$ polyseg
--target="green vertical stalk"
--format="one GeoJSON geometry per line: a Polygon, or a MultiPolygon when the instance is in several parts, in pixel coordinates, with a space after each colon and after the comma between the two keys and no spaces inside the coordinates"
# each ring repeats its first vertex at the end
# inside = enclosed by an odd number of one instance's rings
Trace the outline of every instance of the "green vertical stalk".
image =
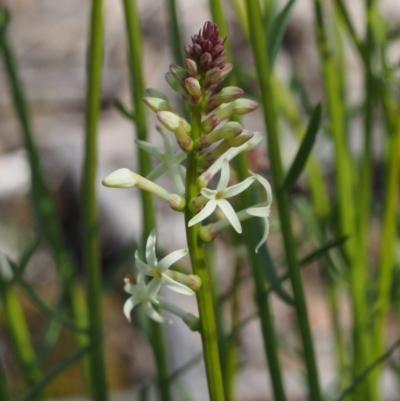
{"type": "MultiPolygon", "coordinates": [[[[24,145],[27,151],[31,174],[31,204],[42,233],[50,247],[57,267],[57,272],[60,281],[66,292],[66,303],[69,313],[79,326],[86,327],[85,311],[86,307],[81,301],[79,285],[74,275],[74,267],[65,242],[56,206],[45,178],[40,161],[40,156],[30,122],[30,114],[28,105],[26,101],[21,80],[18,74],[18,67],[11,46],[7,37],[8,15],[0,5],[0,50],[2,54],[4,67],[8,81],[15,111],[20,125],[24,145]]],[[[75,340],[78,345],[83,346],[89,341],[85,334],[75,333],[75,340]]]]}
{"type": "Polygon", "coordinates": [[[7,389],[7,383],[3,368],[0,363],[0,401],[10,401],[10,398],[7,389]]]}
{"type": "MultiPolygon", "coordinates": [[[[276,336],[274,320],[269,302],[269,298],[265,294],[265,281],[259,256],[255,254],[254,250],[257,244],[254,234],[253,222],[244,222],[244,226],[246,234],[244,241],[246,244],[249,252],[255,291],[255,300],[259,311],[265,354],[269,366],[269,370],[274,396],[277,401],[284,401],[286,400],[278,354],[278,345],[276,340],[276,336]]],[[[227,36],[227,28],[222,5],[220,0],[210,0],[210,6],[213,19],[218,26],[222,37],[227,36]]],[[[247,155],[242,153],[237,156],[236,163],[239,181],[242,181],[248,177],[248,168],[247,155]]],[[[247,205],[258,202],[250,202],[251,191],[246,191],[242,196],[243,204],[247,205]]],[[[228,78],[228,85],[236,86],[236,77],[233,71],[228,78]]],[[[227,57],[227,61],[231,61],[232,57],[229,45],[225,45],[227,57]]]]}
{"type": "MultiPolygon", "coordinates": [[[[43,376],[38,364],[25,317],[15,292],[10,286],[2,275],[2,265],[0,271],[0,296],[1,304],[4,316],[4,322],[16,355],[22,370],[22,374],[27,384],[32,386],[36,384],[43,376]]],[[[43,399],[43,395],[38,395],[34,400],[39,400],[43,399]]]]}
{"type": "MultiPolygon", "coordinates": [[[[209,273],[205,262],[204,251],[199,238],[199,224],[188,228],[188,223],[194,215],[187,206],[185,214],[186,232],[187,240],[193,272],[200,277],[202,284],[200,290],[196,293],[200,317],[203,351],[210,398],[211,401],[225,401],[224,391],[218,346],[217,332],[213,302],[209,273]]],[[[188,159],[186,181],[186,200],[188,206],[190,200],[198,195],[197,180],[197,165],[198,153],[194,151],[188,154],[188,159]]],[[[201,114],[196,108],[192,115],[192,130],[191,132],[193,143],[201,136],[201,114]]]]}
{"type": "Polygon", "coordinates": [[[299,268],[295,251],[295,247],[290,218],[290,208],[287,192],[279,190],[284,179],[278,137],[277,116],[274,107],[274,99],[271,82],[271,74],[265,52],[265,35],[262,25],[260,7],[258,0],[247,0],[247,6],[250,31],[250,35],[258,78],[261,90],[262,104],[262,109],[268,133],[268,145],[269,153],[276,192],[276,197],[281,225],[284,245],[286,256],[295,302],[295,307],[304,350],[304,355],[307,368],[310,400],[315,401],[321,401],[321,396],[318,374],[311,332],[309,324],[304,292],[299,268]]]}
{"type": "MultiPolygon", "coordinates": [[[[98,211],[96,193],[97,147],[97,137],[99,113],[100,108],[103,46],[103,0],[92,0],[89,37],[89,44],[87,66],[86,110],[85,127],[85,151],[82,182],[84,259],[86,271],[87,299],[89,314],[89,334],[92,340],[102,336],[101,280],[101,272],[98,227],[98,211]]],[[[104,401],[108,399],[106,377],[102,342],[98,342],[89,352],[89,360],[91,384],[91,391],[93,399],[97,401],[104,401]]]]}
{"type": "Polygon", "coordinates": [[[181,31],[179,21],[177,15],[177,8],[175,0],[168,0],[167,2],[169,18],[170,18],[169,24],[170,26],[171,44],[174,58],[175,62],[179,65],[184,65],[184,57],[181,31]]]}
{"type": "MultiPolygon", "coordinates": [[[[135,0],[123,0],[128,50],[128,55],[130,71],[131,96],[134,110],[136,129],[136,135],[139,140],[147,141],[147,123],[145,106],[143,100],[145,89],[142,68],[142,43],[139,17],[136,6],[135,0]]],[[[150,321],[152,335],[151,338],[151,344],[156,364],[160,397],[161,401],[169,401],[172,399],[168,379],[169,375],[164,336],[162,327],[158,322],[150,321]]],[[[152,195],[146,191],[140,191],[141,199],[143,224],[142,239],[142,244],[145,244],[148,237],[155,225],[154,205],[152,195]]],[[[149,155],[144,151],[138,148],[139,171],[142,176],[146,176],[151,171],[151,167],[149,155]]]]}
{"type": "MultiPolygon", "coordinates": [[[[361,263],[365,256],[360,257],[360,250],[357,235],[355,209],[353,194],[353,171],[348,148],[346,142],[346,136],[344,120],[343,100],[340,93],[340,86],[337,78],[337,74],[332,52],[327,36],[323,16],[321,0],[314,0],[314,6],[316,18],[316,33],[321,62],[331,128],[334,143],[337,191],[339,215],[339,230],[341,235],[351,235],[343,247],[349,266],[349,275],[353,320],[354,360],[354,376],[359,375],[366,367],[369,361],[368,324],[366,297],[365,266],[361,263]]],[[[371,392],[366,390],[369,381],[367,380],[364,385],[359,387],[360,400],[370,400],[371,392]]]]}
{"type": "MultiPolygon", "coordinates": [[[[391,283],[394,265],[394,248],[396,241],[396,225],[398,213],[397,207],[397,203],[399,191],[400,167],[400,160],[399,156],[400,144],[400,117],[399,119],[400,106],[390,111],[392,115],[389,115],[388,156],[385,209],[383,224],[383,230],[381,239],[379,268],[377,298],[375,307],[376,313],[374,324],[374,359],[378,357],[384,352],[385,348],[386,320],[390,305],[391,288],[391,283]]],[[[378,392],[378,382],[382,368],[379,368],[374,375],[374,391],[378,392]]]]}

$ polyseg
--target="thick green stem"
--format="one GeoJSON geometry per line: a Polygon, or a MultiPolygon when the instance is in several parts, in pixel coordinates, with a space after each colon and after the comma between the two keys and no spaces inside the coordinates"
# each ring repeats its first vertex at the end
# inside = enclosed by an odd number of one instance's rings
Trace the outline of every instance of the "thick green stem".
{"type": "MultiPolygon", "coordinates": [[[[123,0],[127,40],[128,44],[128,55],[130,71],[131,94],[135,117],[136,129],[136,135],[139,140],[147,141],[148,136],[147,131],[147,124],[146,111],[143,99],[145,88],[142,69],[142,44],[139,15],[136,6],[135,0],[123,0]]],[[[168,380],[169,374],[164,335],[162,326],[158,322],[151,321],[151,344],[156,365],[158,378],[158,383],[160,398],[163,401],[169,401],[172,399],[168,380]]],[[[140,191],[141,199],[143,224],[142,237],[142,244],[145,244],[150,233],[155,226],[154,204],[152,195],[146,191],[140,191]]],[[[151,170],[151,166],[149,155],[145,151],[138,148],[139,173],[143,176],[147,176],[151,170]]]]}
{"type": "MultiPolygon", "coordinates": [[[[89,315],[89,333],[92,341],[102,336],[101,277],[100,251],[98,229],[98,214],[96,194],[97,146],[97,140],[98,124],[101,96],[102,57],[103,53],[103,0],[92,0],[88,57],[85,130],[86,134],[85,145],[85,153],[82,185],[83,207],[83,219],[84,259],[86,271],[87,292],[89,315]]],[[[91,390],[93,399],[97,401],[107,401],[107,386],[102,342],[98,342],[90,351],[89,358],[91,381],[91,390]]]]}
{"type": "MultiPolygon", "coordinates": [[[[295,302],[295,307],[303,345],[305,361],[307,366],[310,400],[315,401],[321,401],[320,386],[311,332],[309,324],[305,298],[300,271],[295,250],[295,245],[291,225],[289,200],[286,192],[277,190],[276,195],[286,256],[295,302]]],[[[276,111],[274,109],[274,100],[271,82],[271,74],[265,52],[265,34],[262,27],[260,7],[258,0],[248,0],[247,5],[249,21],[250,35],[262,99],[262,109],[268,133],[268,146],[275,188],[280,188],[284,178],[283,174],[278,136],[276,111]]]]}
{"type": "MultiPolygon", "coordinates": [[[[198,275],[202,281],[202,285],[197,294],[198,307],[200,316],[201,332],[204,359],[205,363],[210,399],[212,401],[225,401],[218,345],[217,331],[214,310],[212,293],[210,283],[209,273],[206,264],[203,249],[199,237],[199,224],[188,228],[188,222],[194,215],[187,206],[185,214],[186,233],[191,262],[194,274],[198,275]]],[[[186,180],[186,200],[188,205],[191,199],[198,195],[197,180],[197,164],[198,154],[192,151],[188,156],[188,160],[186,180]]],[[[195,110],[192,116],[192,140],[195,141],[200,137],[201,131],[201,115],[199,111],[195,110]]]]}

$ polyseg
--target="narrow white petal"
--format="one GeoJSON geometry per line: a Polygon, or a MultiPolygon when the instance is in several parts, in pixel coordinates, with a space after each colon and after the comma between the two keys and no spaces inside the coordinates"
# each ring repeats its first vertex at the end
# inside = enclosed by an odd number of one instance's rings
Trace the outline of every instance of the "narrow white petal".
{"type": "Polygon", "coordinates": [[[127,292],[127,293],[132,295],[133,294],[132,291],[131,287],[134,285],[127,279],[125,279],[124,282],[124,291],[127,292]]]}
{"type": "Polygon", "coordinates": [[[264,244],[268,236],[269,232],[269,221],[266,217],[264,220],[265,227],[264,228],[264,233],[262,238],[256,247],[255,252],[258,253],[259,248],[264,244]]]}
{"type": "Polygon", "coordinates": [[[169,324],[173,322],[169,319],[167,319],[160,315],[154,308],[150,302],[145,302],[144,301],[143,306],[144,311],[148,317],[157,322],[162,324],[166,323],[169,324]]]}
{"type": "Polygon", "coordinates": [[[221,209],[233,227],[238,233],[242,233],[242,230],[240,222],[233,208],[230,204],[229,202],[224,199],[221,199],[216,202],[221,209]]]}
{"type": "Polygon", "coordinates": [[[272,194],[272,189],[270,184],[267,179],[258,174],[256,174],[249,170],[249,171],[259,182],[264,188],[266,192],[267,200],[267,204],[270,205],[271,205],[273,199],[272,194]]]}
{"type": "Polygon", "coordinates": [[[217,205],[217,201],[213,200],[210,200],[200,212],[189,221],[188,226],[190,227],[200,222],[205,219],[213,213],[217,205]]]}
{"type": "Polygon", "coordinates": [[[139,259],[138,252],[135,252],[135,256],[136,266],[139,271],[145,275],[152,275],[151,272],[150,267],[139,259]]]}
{"type": "Polygon", "coordinates": [[[153,267],[157,265],[156,250],[156,231],[157,230],[153,229],[150,234],[147,240],[146,247],[146,260],[149,265],[149,266],[153,267]]]}
{"type": "Polygon", "coordinates": [[[129,298],[128,298],[123,307],[123,310],[124,314],[129,322],[131,322],[131,316],[130,316],[132,309],[140,302],[136,302],[134,297],[133,296],[129,298]]]}
{"type": "Polygon", "coordinates": [[[250,208],[245,211],[250,215],[257,217],[261,217],[265,218],[269,217],[271,207],[269,206],[263,206],[265,207],[260,207],[250,208]]]}
{"type": "Polygon", "coordinates": [[[229,187],[224,191],[223,195],[225,199],[235,196],[244,191],[255,181],[255,177],[250,177],[248,178],[242,182],[235,185],[229,187]]]}
{"type": "Polygon", "coordinates": [[[218,192],[223,191],[227,188],[229,182],[230,176],[230,172],[229,163],[228,159],[224,159],[222,163],[220,180],[217,186],[217,190],[218,192]]]}
{"type": "Polygon", "coordinates": [[[158,278],[153,278],[149,283],[147,287],[147,292],[148,298],[154,301],[156,301],[156,297],[161,287],[162,283],[162,281],[158,278]]]}
{"type": "Polygon", "coordinates": [[[134,141],[136,142],[139,147],[148,153],[160,160],[163,158],[164,154],[161,150],[152,144],[148,142],[139,140],[134,141]]]}
{"type": "Polygon", "coordinates": [[[194,291],[192,290],[188,287],[174,280],[168,276],[167,275],[163,275],[163,279],[162,281],[165,286],[174,291],[185,295],[194,295],[194,291]]]}
{"type": "Polygon", "coordinates": [[[173,252],[166,256],[160,261],[159,262],[157,267],[159,271],[164,272],[172,265],[177,261],[183,257],[188,253],[188,249],[186,248],[184,249],[178,250],[173,252]]]}
{"type": "Polygon", "coordinates": [[[216,193],[217,195],[217,190],[207,189],[209,188],[202,188],[200,192],[204,197],[210,200],[216,199],[215,198],[216,193]]]}

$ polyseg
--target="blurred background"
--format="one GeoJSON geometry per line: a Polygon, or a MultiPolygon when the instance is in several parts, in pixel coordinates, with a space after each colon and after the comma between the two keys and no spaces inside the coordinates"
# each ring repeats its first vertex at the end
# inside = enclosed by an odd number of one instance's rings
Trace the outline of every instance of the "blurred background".
{"type": "MultiPolygon", "coordinates": [[[[55,197],[69,251],[76,263],[78,275],[82,274],[82,259],[80,225],[80,180],[83,156],[85,83],[85,66],[90,2],[81,0],[2,0],[12,15],[9,33],[29,103],[34,131],[46,176],[55,197]]],[[[120,0],[107,0],[105,11],[106,26],[101,114],[99,133],[98,197],[100,204],[100,220],[102,267],[107,287],[104,298],[104,326],[107,375],[113,400],[131,400],[139,387],[154,382],[154,368],[151,351],[136,324],[129,325],[122,313],[122,306],[127,296],[122,292],[122,272],[131,270],[133,252],[141,234],[140,204],[138,189],[122,191],[107,189],[100,185],[101,178],[121,166],[136,170],[136,150],[132,133],[132,124],[115,109],[114,102],[117,98],[128,104],[130,100],[123,13],[120,0]]],[[[0,251],[17,261],[27,248],[37,241],[37,247],[27,266],[25,278],[47,302],[54,302],[59,284],[48,247],[39,237],[29,204],[30,170],[19,127],[12,105],[3,68],[0,61],[0,251]]],[[[281,79],[291,86],[294,75],[301,80],[312,104],[324,97],[313,23],[314,19],[311,0],[298,0],[293,8],[275,69],[281,79]]],[[[143,36],[143,63],[147,87],[157,88],[173,98],[174,94],[163,78],[172,59],[166,2],[159,0],[138,0],[143,36]]],[[[303,273],[322,386],[328,389],[335,380],[331,318],[322,289],[319,267],[317,262],[303,273]]],[[[239,337],[239,368],[237,382],[237,400],[266,401],[271,396],[258,321],[254,320],[241,331],[239,337]]],[[[285,338],[294,340],[281,352],[288,395],[292,401],[305,399],[300,372],[293,310],[272,295],[278,333],[285,333],[285,338]]],[[[179,320],[166,329],[168,354],[171,371],[175,370],[200,352],[199,334],[190,332],[179,320]]],[[[186,246],[182,216],[170,213],[167,205],[157,202],[158,237],[161,249],[169,252],[186,246]]],[[[186,43],[210,18],[208,2],[204,0],[180,0],[178,14],[186,43]]],[[[75,363],[49,384],[47,393],[55,399],[77,400],[84,393],[81,366],[75,363]]],[[[241,63],[244,70],[253,64],[251,52],[228,1],[226,7],[230,42],[234,55],[241,63]]],[[[12,394],[21,394],[21,373],[8,339],[1,326],[0,337],[0,358],[12,394]]],[[[363,94],[362,68],[352,48],[347,43],[348,100],[355,105],[361,101],[363,94]]],[[[221,292],[228,290],[232,278],[232,257],[227,238],[217,238],[216,243],[217,263],[221,292]]],[[[46,322],[45,315],[29,302],[23,291],[17,291],[33,338],[38,344],[46,322]]],[[[190,390],[195,400],[206,400],[206,384],[201,362],[179,379],[190,390]]],[[[72,336],[68,330],[63,330],[56,346],[46,357],[46,366],[50,367],[71,353],[74,348],[72,336]]],[[[317,143],[315,155],[320,159],[328,186],[332,180],[332,144],[323,136],[317,143]]],[[[380,1],[380,8],[392,28],[400,27],[400,4],[398,0],[380,1]]],[[[384,375],[382,387],[385,400],[400,400],[399,381],[389,369],[384,375]]],[[[244,318],[254,312],[251,283],[248,279],[240,288],[240,316],[244,318]]],[[[289,165],[298,147],[287,126],[281,125],[284,164],[289,165]]],[[[348,0],[346,4],[356,26],[362,32],[364,7],[361,0],[348,0]]],[[[361,152],[362,119],[353,119],[349,141],[354,153],[361,152]]],[[[246,129],[264,131],[263,118],[257,110],[244,120],[246,129]]],[[[340,304],[340,318],[344,327],[349,327],[350,322],[348,301],[344,296],[340,304]]],[[[269,242],[274,258],[280,258],[281,247],[278,235],[272,233],[269,242]]],[[[269,160],[259,154],[254,168],[269,176],[269,160]]],[[[156,122],[153,113],[149,113],[149,135],[156,144],[159,139],[154,132],[156,122]]],[[[393,60],[400,60],[400,44],[398,40],[389,50],[393,60]]],[[[294,194],[308,192],[301,179],[294,189],[294,194]]],[[[378,195],[383,185],[378,173],[373,187],[378,195]]],[[[371,238],[371,256],[377,257],[377,241],[371,238]]],[[[185,300],[185,306],[196,313],[195,300],[185,300]]],[[[379,155],[381,142],[375,141],[374,154],[379,155]]],[[[394,323],[389,329],[389,336],[395,336],[394,323]]],[[[242,80],[252,86],[251,79],[244,75],[242,80]]],[[[378,157],[374,161],[378,172],[380,161],[378,157]]],[[[179,295],[164,294],[175,300],[179,295]]]]}

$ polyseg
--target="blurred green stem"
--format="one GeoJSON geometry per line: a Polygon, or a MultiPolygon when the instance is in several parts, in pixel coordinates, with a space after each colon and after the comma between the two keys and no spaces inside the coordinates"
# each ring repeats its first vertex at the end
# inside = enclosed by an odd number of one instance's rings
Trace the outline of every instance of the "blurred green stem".
{"type": "MultiPolygon", "coordinates": [[[[147,126],[146,111],[143,99],[145,89],[142,68],[142,43],[140,26],[140,22],[135,0],[123,0],[128,50],[132,104],[135,110],[136,137],[140,140],[147,141],[147,126]]],[[[169,375],[165,343],[162,326],[158,323],[151,320],[151,344],[156,364],[158,379],[159,392],[161,401],[171,401],[171,396],[168,379],[169,375]]],[[[141,199],[143,224],[142,239],[141,243],[144,245],[150,233],[155,227],[154,203],[151,194],[146,191],[140,191],[141,199]]],[[[151,170],[151,166],[149,156],[145,151],[138,148],[138,153],[139,171],[142,176],[147,176],[151,170]]]]}
{"type": "MultiPolygon", "coordinates": [[[[247,0],[247,4],[250,32],[250,36],[256,68],[262,96],[262,109],[268,133],[268,147],[275,188],[280,188],[284,178],[283,174],[278,136],[277,117],[274,104],[274,99],[271,81],[271,74],[265,51],[265,33],[262,26],[260,7],[258,0],[247,0]]],[[[300,271],[297,260],[290,218],[290,210],[287,192],[277,190],[276,195],[286,256],[295,302],[295,307],[303,345],[305,361],[307,366],[310,401],[321,401],[321,395],[313,343],[309,324],[305,298],[300,271]]]]}
{"type": "Polygon", "coordinates": [[[177,6],[175,0],[167,0],[168,11],[170,23],[170,32],[171,38],[170,42],[172,47],[172,50],[176,64],[183,66],[184,64],[184,60],[183,45],[180,25],[179,20],[177,16],[177,6]]]}
{"type": "MultiPolygon", "coordinates": [[[[87,298],[89,314],[89,333],[92,340],[102,336],[101,277],[100,250],[98,224],[98,208],[96,196],[97,142],[98,125],[101,96],[102,61],[103,51],[103,0],[92,0],[87,67],[86,109],[85,124],[85,151],[82,182],[83,220],[83,242],[84,264],[86,271],[87,298]]],[[[103,349],[103,343],[99,341],[89,352],[89,361],[91,381],[91,393],[94,400],[99,401],[106,401],[108,396],[103,349]]]]}

